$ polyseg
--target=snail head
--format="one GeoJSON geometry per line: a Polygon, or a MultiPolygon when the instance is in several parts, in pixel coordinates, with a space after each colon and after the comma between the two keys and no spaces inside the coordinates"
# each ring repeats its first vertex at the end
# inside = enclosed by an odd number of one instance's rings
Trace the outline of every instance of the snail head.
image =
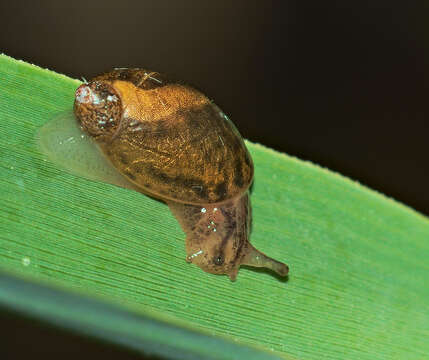
{"type": "MultiPolygon", "coordinates": [[[[252,246],[247,240],[243,241],[236,241],[232,238],[223,243],[220,238],[216,239],[212,238],[200,242],[192,241],[187,241],[187,261],[197,265],[206,272],[216,274],[227,274],[233,282],[236,279],[240,266],[245,265],[253,267],[261,267],[269,269],[281,276],[286,276],[290,270],[287,265],[269,257],[252,246]]],[[[210,237],[217,237],[213,233],[210,237]]]]}
{"type": "Polygon", "coordinates": [[[194,238],[193,241],[186,241],[187,261],[198,266],[206,272],[214,274],[228,274],[234,280],[239,270],[239,263],[237,263],[237,255],[240,256],[237,252],[238,248],[234,249],[233,241],[222,242],[222,238],[215,233],[211,233],[208,237],[198,239],[194,238]]]}

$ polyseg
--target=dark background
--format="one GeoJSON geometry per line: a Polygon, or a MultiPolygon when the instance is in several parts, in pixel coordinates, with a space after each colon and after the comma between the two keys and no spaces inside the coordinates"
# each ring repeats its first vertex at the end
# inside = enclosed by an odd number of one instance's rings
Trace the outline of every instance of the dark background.
{"type": "MultiPolygon", "coordinates": [[[[216,101],[235,123],[244,137],[336,171],[411,206],[429,216],[428,115],[427,98],[429,67],[427,56],[429,47],[429,3],[425,1],[221,1],[74,1],[67,3],[60,1],[26,1],[0,2],[0,50],[9,55],[76,78],[89,78],[113,67],[142,67],[170,74],[199,88],[216,101]]],[[[1,323],[29,330],[25,336],[33,340],[31,345],[21,348],[20,357],[57,351],[63,356],[80,354],[81,358],[105,357],[102,345],[35,325],[26,320],[7,315],[1,323]]],[[[13,344],[14,331],[8,333],[5,344],[13,344]]],[[[122,359],[134,359],[132,355],[116,351],[122,359]]]]}

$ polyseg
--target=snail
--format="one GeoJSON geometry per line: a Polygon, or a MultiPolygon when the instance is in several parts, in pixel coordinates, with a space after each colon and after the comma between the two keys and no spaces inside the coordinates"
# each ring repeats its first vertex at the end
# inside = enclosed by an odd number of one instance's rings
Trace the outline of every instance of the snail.
{"type": "Polygon", "coordinates": [[[200,92],[189,86],[169,80],[165,75],[141,69],[120,68],[98,76],[78,87],[75,96],[73,122],[67,115],[45,125],[39,132],[38,139],[43,153],[56,163],[67,164],[68,170],[93,180],[100,180],[137,191],[165,202],[180,224],[186,236],[186,260],[197,265],[204,271],[215,274],[227,274],[233,282],[241,265],[269,268],[282,276],[288,275],[288,266],[267,256],[253,247],[249,241],[251,217],[249,190],[254,174],[253,162],[241,136],[231,121],[216,105],[200,92]],[[68,126],[72,129],[68,135],[63,134],[61,129],[68,126]],[[78,161],[72,154],[77,148],[80,153],[78,161]]]}

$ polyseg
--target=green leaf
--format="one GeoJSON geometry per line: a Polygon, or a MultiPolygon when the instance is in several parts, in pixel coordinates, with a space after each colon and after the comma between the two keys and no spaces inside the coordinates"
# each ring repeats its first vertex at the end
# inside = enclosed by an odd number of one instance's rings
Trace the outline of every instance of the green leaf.
{"type": "Polygon", "coordinates": [[[0,282],[0,304],[50,321],[58,315],[57,326],[71,326],[67,319],[73,318],[75,330],[134,348],[132,342],[141,344],[139,350],[154,351],[157,339],[163,339],[165,348],[174,350],[157,354],[177,359],[190,357],[227,359],[246,358],[250,346],[265,351],[251,350],[255,359],[277,355],[285,358],[304,359],[386,359],[393,358],[422,359],[429,351],[429,220],[413,210],[332,172],[255,144],[246,142],[255,162],[255,180],[252,197],[254,223],[251,242],[260,250],[290,265],[289,281],[283,281],[264,271],[241,269],[236,282],[230,282],[227,277],[208,274],[185,262],[184,235],[166,205],[132,191],[74,176],[44,160],[34,141],[35,131],[57,113],[71,108],[79,81],[0,55],[0,270],[33,282],[22,290],[21,282],[8,277],[0,282]],[[64,307],[43,306],[43,302],[55,304],[55,289],[50,295],[39,282],[61,291],[61,299],[72,298],[84,305],[87,297],[95,299],[92,305],[73,308],[72,303],[63,302],[64,307]],[[86,331],[91,312],[96,312],[91,306],[99,308],[102,320],[94,331],[86,331]],[[122,331],[108,335],[115,328],[122,331]],[[23,301],[30,296],[35,301],[23,301]]]}

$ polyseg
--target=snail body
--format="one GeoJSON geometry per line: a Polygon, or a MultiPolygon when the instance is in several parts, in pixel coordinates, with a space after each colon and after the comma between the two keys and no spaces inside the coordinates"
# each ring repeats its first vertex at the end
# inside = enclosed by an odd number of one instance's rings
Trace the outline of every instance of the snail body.
{"type": "MultiPolygon", "coordinates": [[[[186,260],[196,264],[205,271],[216,274],[228,274],[232,281],[236,278],[240,265],[246,265],[270,268],[281,275],[286,275],[289,269],[286,265],[268,257],[254,248],[249,242],[251,213],[249,190],[254,174],[252,159],[238,131],[226,115],[202,93],[186,85],[171,81],[161,74],[141,69],[116,69],[79,86],[76,92],[74,107],[76,122],[83,132],[82,138],[87,137],[93,141],[104,156],[106,167],[111,166],[121,175],[114,175],[115,170],[103,171],[112,173],[111,177],[104,176],[107,182],[136,190],[166,202],[186,234],[186,260]]],[[[96,180],[104,177],[92,175],[86,176],[96,180]]]]}

